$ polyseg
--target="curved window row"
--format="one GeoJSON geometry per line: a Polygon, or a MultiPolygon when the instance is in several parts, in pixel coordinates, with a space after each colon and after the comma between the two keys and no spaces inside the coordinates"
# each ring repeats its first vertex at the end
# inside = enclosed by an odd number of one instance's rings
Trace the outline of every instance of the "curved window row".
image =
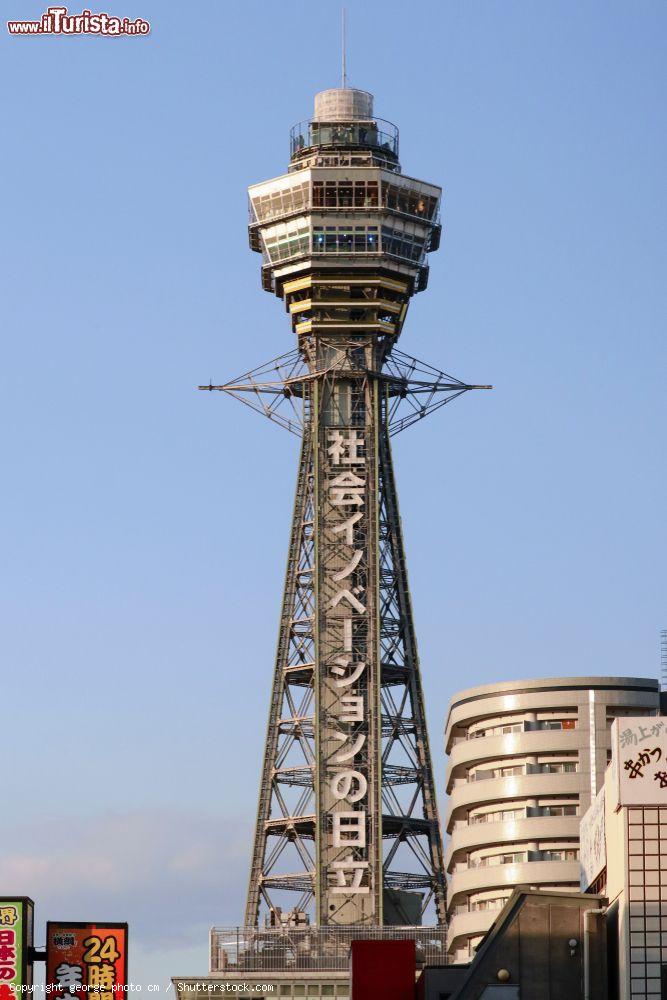
{"type": "Polygon", "coordinates": [[[313,226],[311,235],[309,221],[305,219],[279,225],[263,235],[265,261],[272,263],[277,263],[296,257],[312,254],[389,254],[417,264],[424,262],[426,254],[426,239],[410,231],[376,226],[313,226]]]}
{"type": "Polygon", "coordinates": [[[466,820],[456,822],[453,829],[457,831],[471,826],[495,823],[518,821],[529,818],[553,817],[573,817],[579,815],[578,801],[570,801],[558,799],[539,799],[536,804],[521,804],[515,803],[504,808],[500,808],[501,803],[496,803],[494,808],[476,808],[468,813],[466,820]]]}
{"type": "Polygon", "coordinates": [[[552,847],[534,850],[506,851],[495,854],[489,854],[477,857],[470,857],[467,866],[469,870],[505,865],[540,862],[571,862],[579,860],[579,849],[575,847],[552,847]]]}
{"type": "Polygon", "coordinates": [[[563,730],[570,731],[577,728],[577,716],[571,716],[562,718],[522,719],[515,721],[507,721],[497,724],[487,722],[479,724],[479,728],[470,728],[464,738],[470,740],[493,736],[540,731],[558,731],[563,730]]]}
{"type": "Polygon", "coordinates": [[[310,227],[307,220],[297,220],[293,223],[287,223],[277,227],[263,236],[263,242],[264,258],[266,262],[277,263],[308,254],[311,241],[310,227]]]}
{"type": "Polygon", "coordinates": [[[483,813],[473,814],[469,817],[469,823],[473,825],[487,823],[504,822],[526,818],[527,812],[526,807],[519,808],[498,810],[483,813]]]}
{"type": "Polygon", "coordinates": [[[250,223],[264,223],[301,211],[334,209],[340,211],[383,208],[429,222],[437,222],[440,198],[433,193],[433,188],[417,181],[402,184],[366,179],[346,179],[300,180],[297,175],[288,180],[268,182],[257,189],[251,190],[249,203],[250,223]]]}
{"type": "Polygon", "coordinates": [[[377,181],[355,180],[329,180],[325,181],[313,181],[312,198],[312,208],[335,208],[339,209],[352,208],[377,207],[379,203],[379,187],[377,181]]]}
{"type": "Polygon", "coordinates": [[[550,817],[577,816],[579,815],[579,809],[578,805],[572,804],[564,804],[560,805],[556,805],[539,807],[541,811],[533,813],[529,810],[529,815],[538,815],[550,817]]]}
{"type": "Polygon", "coordinates": [[[495,766],[491,763],[482,766],[478,766],[473,770],[468,771],[467,782],[475,782],[494,779],[514,777],[538,774],[562,774],[578,772],[578,758],[556,760],[544,759],[533,762],[525,762],[495,766]]]}
{"type": "Polygon", "coordinates": [[[466,901],[455,906],[451,912],[453,916],[463,915],[471,912],[494,911],[501,910],[509,898],[509,894],[480,898],[471,895],[466,901]]]}
{"type": "Polygon", "coordinates": [[[518,776],[526,774],[526,765],[521,764],[519,765],[511,765],[499,767],[480,769],[469,773],[468,780],[472,782],[477,781],[518,776]]]}
{"type": "Polygon", "coordinates": [[[468,912],[487,911],[495,911],[500,910],[503,908],[509,897],[508,895],[500,896],[486,899],[470,900],[468,912]]]}
{"type": "Polygon", "coordinates": [[[336,226],[326,227],[314,226],[313,231],[313,253],[377,253],[380,245],[377,226],[336,226]]]}
{"type": "Polygon", "coordinates": [[[438,211],[439,199],[428,193],[419,185],[411,186],[394,184],[387,182],[382,183],[382,206],[405,214],[422,217],[428,220],[436,220],[438,211]]]}
{"type": "Polygon", "coordinates": [[[308,180],[298,181],[285,185],[279,186],[267,185],[250,197],[250,222],[267,221],[300,211],[308,210],[310,206],[310,184],[308,180]]]}
{"type": "Polygon", "coordinates": [[[469,861],[468,868],[473,869],[511,864],[524,863],[529,860],[528,851],[515,851],[494,855],[490,855],[475,859],[469,861]]]}
{"type": "Polygon", "coordinates": [[[423,237],[404,230],[400,230],[386,226],[382,226],[382,248],[384,252],[416,262],[421,262],[425,256],[426,245],[423,237]]]}

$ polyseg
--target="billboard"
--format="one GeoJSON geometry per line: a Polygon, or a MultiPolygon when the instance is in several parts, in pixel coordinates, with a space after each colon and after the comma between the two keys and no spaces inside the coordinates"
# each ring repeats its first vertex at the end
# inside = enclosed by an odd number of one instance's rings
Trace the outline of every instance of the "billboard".
{"type": "Polygon", "coordinates": [[[32,984],[32,965],[29,961],[29,952],[33,944],[33,919],[34,903],[29,897],[0,897],[0,1000],[4,1000],[20,993],[21,987],[32,984]]]}
{"type": "Polygon", "coordinates": [[[589,808],[582,817],[580,827],[580,888],[583,893],[589,888],[601,873],[606,865],[605,814],[605,790],[603,786],[589,808]]]}
{"type": "Polygon", "coordinates": [[[72,923],[48,922],[46,948],[46,983],[53,997],[66,996],[72,1000],[87,1000],[91,993],[100,1000],[108,1000],[122,992],[122,988],[127,985],[127,947],[128,925],[124,923],[72,923]]]}
{"type": "Polygon", "coordinates": [[[615,719],[612,725],[612,775],[615,797],[613,807],[633,805],[667,805],[667,719],[655,716],[623,717],[615,719]]]}

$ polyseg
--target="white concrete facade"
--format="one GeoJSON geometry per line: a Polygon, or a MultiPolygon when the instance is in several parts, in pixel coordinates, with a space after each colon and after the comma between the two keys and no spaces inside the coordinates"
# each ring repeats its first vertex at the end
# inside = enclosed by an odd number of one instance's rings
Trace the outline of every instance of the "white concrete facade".
{"type": "Polygon", "coordinates": [[[583,677],[531,680],[482,686],[461,692],[450,703],[444,742],[448,760],[446,784],[449,798],[446,810],[448,894],[448,952],[455,962],[469,961],[481,937],[486,933],[516,885],[525,884],[535,888],[579,891],[579,819],[601,787],[611,750],[610,728],[614,718],[658,715],[660,701],[658,680],[635,678],[583,677]]]}

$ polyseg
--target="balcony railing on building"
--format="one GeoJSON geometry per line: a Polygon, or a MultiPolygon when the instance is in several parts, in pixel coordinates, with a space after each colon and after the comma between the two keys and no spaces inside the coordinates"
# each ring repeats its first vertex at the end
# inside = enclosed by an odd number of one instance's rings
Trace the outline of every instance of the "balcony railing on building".
{"type": "Polygon", "coordinates": [[[213,927],[210,933],[210,971],[213,975],[227,972],[316,970],[321,971],[348,971],[351,942],[355,940],[414,940],[416,945],[416,963],[418,968],[428,965],[443,965],[448,963],[446,951],[446,929],[442,927],[319,927],[274,927],[263,929],[252,927],[213,927]]]}
{"type": "Polygon", "coordinates": [[[313,147],[364,148],[378,149],[394,157],[398,157],[399,139],[398,127],[389,122],[378,118],[371,121],[362,121],[342,123],[328,123],[316,121],[305,121],[297,124],[290,130],[290,155],[293,156],[313,147]]]}
{"type": "Polygon", "coordinates": [[[515,765],[491,769],[479,768],[477,770],[468,772],[467,778],[459,779],[455,782],[455,788],[460,784],[484,781],[542,774],[570,774],[578,772],[578,761],[558,761],[553,763],[543,762],[515,765]]]}

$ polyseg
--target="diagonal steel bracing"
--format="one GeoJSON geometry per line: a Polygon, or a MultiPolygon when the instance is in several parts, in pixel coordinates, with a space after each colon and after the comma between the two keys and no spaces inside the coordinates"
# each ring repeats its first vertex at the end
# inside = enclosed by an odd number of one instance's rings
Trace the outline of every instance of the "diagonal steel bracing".
{"type": "MultiPolygon", "coordinates": [[[[339,346],[333,360],[308,374],[293,353],[255,370],[263,377],[268,372],[283,374],[284,382],[260,383],[251,372],[224,386],[209,386],[236,396],[249,391],[253,407],[275,420],[275,400],[288,399],[298,417],[302,441],[253,849],[245,921],[249,926],[280,912],[309,914],[321,923],[382,923],[389,905],[393,922],[414,923],[414,912],[401,914],[406,892],[418,900],[422,915],[444,924],[446,900],[443,855],[420,672],[390,443],[391,428],[406,426],[472,387],[396,351],[386,372],[368,366],[372,351],[359,357],[357,343],[339,346]],[[332,780],[362,783],[369,802],[365,814],[365,851],[331,847],[331,814],[337,806],[325,790],[332,780]],[[342,649],[345,620],[356,645],[350,656],[364,663],[364,677],[353,690],[364,702],[368,719],[343,734],[353,754],[353,766],[344,764],[343,735],[334,715],[339,710],[338,675],[329,671],[342,649]],[[342,507],[344,519],[336,523],[337,510],[327,490],[327,463],[333,451],[342,462],[346,446],[330,442],[361,441],[355,459],[349,490],[364,496],[361,506],[342,507]],[[343,587],[343,578],[350,581],[349,602],[363,595],[363,615],[350,605],[352,618],[329,618],[331,604],[343,587]],[[336,884],[331,875],[345,865],[344,885],[353,888],[357,871],[363,871],[364,899],[352,894],[330,895],[336,884]],[[398,407],[407,400],[407,411],[397,418],[398,407]]],[[[278,421],[289,431],[298,426],[294,419],[278,421]]],[[[344,491],[334,501],[354,502],[344,491]]]]}

